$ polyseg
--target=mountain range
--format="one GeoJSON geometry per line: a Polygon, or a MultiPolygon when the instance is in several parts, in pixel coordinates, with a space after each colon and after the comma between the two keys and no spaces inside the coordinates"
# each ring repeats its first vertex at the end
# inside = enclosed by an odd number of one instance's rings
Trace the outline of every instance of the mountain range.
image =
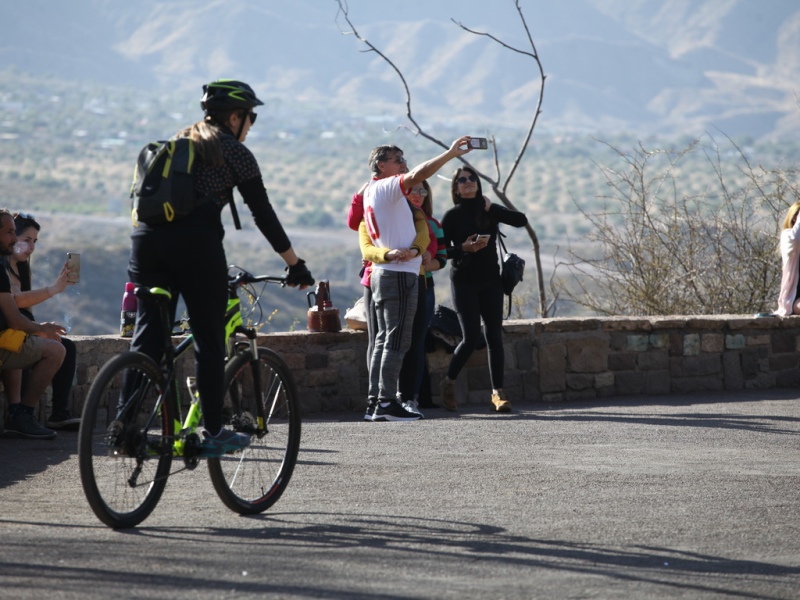
{"type": "MultiPolygon", "coordinates": [[[[406,113],[404,86],[389,64],[350,34],[341,6],[360,35],[371,41],[404,75],[411,91],[414,116],[422,123],[469,121],[476,133],[496,126],[525,127],[535,112],[541,83],[532,48],[513,0],[406,0],[397,3],[333,0],[148,0],[124,3],[114,0],[33,0],[4,3],[0,32],[0,63],[19,72],[71,81],[79,85],[103,84],[130,87],[133,94],[155,94],[188,89],[198,96],[202,83],[224,76],[247,80],[275,110],[289,110],[298,104],[374,118],[406,113]]],[[[546,78],[538,127],[554,131],[622,132],[699,135],[712,128],[730,135],[777,139],[800,133],[800,109],[796,84],[800,79],[800,5],[794,0],[518,0],[546,78]]]]}

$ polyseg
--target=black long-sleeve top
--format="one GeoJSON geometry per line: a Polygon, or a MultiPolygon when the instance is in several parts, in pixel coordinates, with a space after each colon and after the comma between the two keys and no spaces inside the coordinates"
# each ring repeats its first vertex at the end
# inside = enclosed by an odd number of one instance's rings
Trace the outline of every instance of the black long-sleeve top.
{"type": "Polygon", "coordinates": [[[500,273],[496,240],[498,232],[498,223],[516,227],[524,227],[528,221],[524,213],[511,210],[501,205],[492,203],[487,212],[483,198],[461,199],[460,203],[446,212],[441,222],[448,254],[448,258],[452,259],[451,268],[451,279],[456,282],[463,281],[477,282],[495,278],[499,279],[500,273]],[[461,248],[462,243],[469,237],[475,234],[490,234],[490,240],[485,248],[475,253],[464,252],[461,248]]]}
{"type": "Polygon", "coordinates": [[[223,156],[225,160],[223,165],[213,167],[202,163],[198,164],[195,186],[199,195],[212,197],[216,200],[201,206],[196,210],[211,213],[219,223],[219,227],[222,234],[220,215],[223,206],[228,202],[233,202],[232,188],[236,186],[251,212],[257,227],[269,242],[275,252],[283,252],[291,248],[291,243],[282,225],[269,200],[257,161],[251,151],[243,144],[237,141],[229,129],[225,128],[221,140],[223,156]]]}

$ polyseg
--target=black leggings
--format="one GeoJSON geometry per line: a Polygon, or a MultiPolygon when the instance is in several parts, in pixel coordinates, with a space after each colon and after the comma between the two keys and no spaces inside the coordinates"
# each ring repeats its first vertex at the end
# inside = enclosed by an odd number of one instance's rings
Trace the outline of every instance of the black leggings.
{"type": "Polygon", "coordinates": [[[500,278],[482,282],[456,283],[451,280],[451,292],[462,330],[463,338],[454,351],[447,373],[448,379],[455,380],[473,352],[480,343],[481,333],[481,319],[483,319],[488,355],[492,388],[499,389],[503,388],[504,368],[504,353],[502,339],[503,293],[500,278]]]}
{"type": "MultiPolygon", "coordinates": [[[[201,401],[205,427],[212,436],[222,428],[222,408],[225,348],[224,331],[225,313],[227,302],[227,267],[219,225],[208,219],[194,213],[179,222],[152,228],[141,226],[132,234],[132,246],[128,272],[131,281],[138,284],[163,287],[174,293],[170,317],[173,323],[179,293],[183,298],[190,319],[196,362],[196,382],[201,401]]],[[[163,352],[163,328],[158,309],[139,301],[137,323],[130,349],[141,351],[159,362],[163,352]]]]}

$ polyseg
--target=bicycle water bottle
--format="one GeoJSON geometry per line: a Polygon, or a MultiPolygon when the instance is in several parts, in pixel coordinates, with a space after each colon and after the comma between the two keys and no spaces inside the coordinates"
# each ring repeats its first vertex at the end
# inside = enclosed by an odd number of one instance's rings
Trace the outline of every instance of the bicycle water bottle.
{"type": "Polygon", "coordinates": [[[120,332],[121,337],[132,337],[134,331],[137,313],[137,299],[134,294],[135,284],[131,282],[126,282],[125,291],[123,296],[121,309],[120,332]]]}

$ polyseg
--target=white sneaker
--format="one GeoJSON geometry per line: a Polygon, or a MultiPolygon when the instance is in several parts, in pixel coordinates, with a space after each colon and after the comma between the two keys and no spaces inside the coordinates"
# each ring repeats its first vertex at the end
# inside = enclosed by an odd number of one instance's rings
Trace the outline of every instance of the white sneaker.
{"type": "Polygon", "coordinates": [[[417,400],[411,400],[406,402],[402,403],[403,408],[407,411],[414,414],[419,415],[419,418],[424,418],[423,414],[419,408],[417,400]]]}

